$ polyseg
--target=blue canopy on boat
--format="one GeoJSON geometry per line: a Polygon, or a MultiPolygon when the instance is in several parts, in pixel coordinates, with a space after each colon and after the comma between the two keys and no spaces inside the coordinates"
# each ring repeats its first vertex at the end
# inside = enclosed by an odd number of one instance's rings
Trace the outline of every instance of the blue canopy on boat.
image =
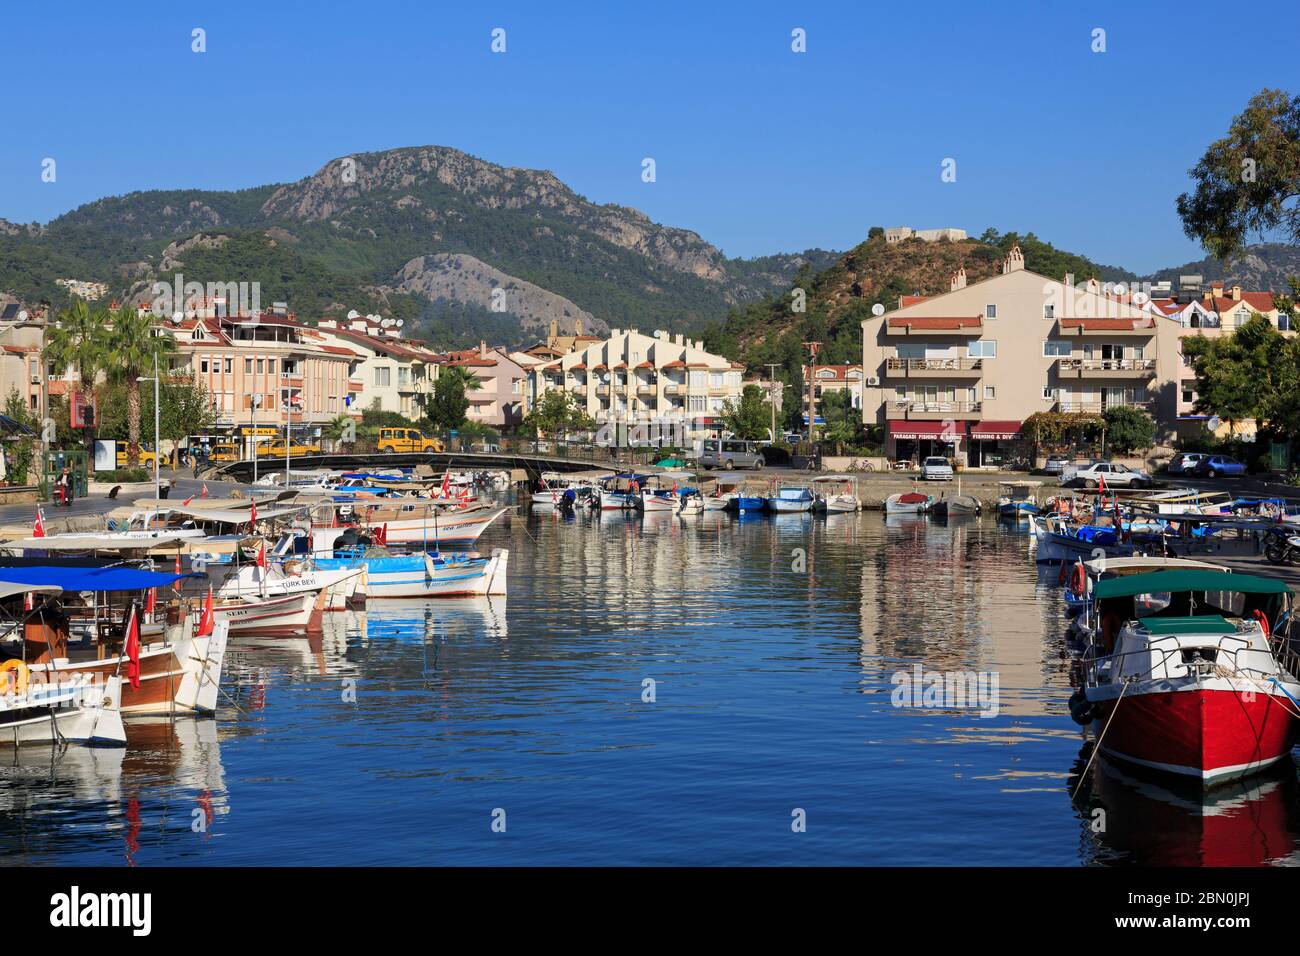
{"type": "Polygon", "coordinates": [[[34,586],[57,586],[66,591],[133,591],[167,586],[182,578],[205,577],[205,575],[194,573],[177,575],[171,572],[156,572],[127,567],[77,567],[30,565],[26,566],[0,568],[0,582],[34,586]]]}

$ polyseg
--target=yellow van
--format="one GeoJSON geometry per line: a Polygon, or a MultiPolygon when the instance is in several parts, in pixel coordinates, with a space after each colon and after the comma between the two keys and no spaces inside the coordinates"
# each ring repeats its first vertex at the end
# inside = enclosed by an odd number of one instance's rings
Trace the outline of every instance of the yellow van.
{"type": "Polygon", "coordinates": [[[426,436],[416,429],[400,428],[381,428],[377,445],[378,451],[389,453],[406,453],[439,452],[444,450],[442,443],[438,438],[426,436]]]}
{"type": "MultiPolygon", "coordinates": [[[[277,457],[282,458],[286,456],[286,447],[284,439],[275,439],[267,442],[262,442],[257,445],[257,454],[258,458],[267,457],[277,457]]],[[[321,454],[321,446],[317,444],[303,444],[295,441],[290,444],[287,452],[290,458],[321,454]]]]}
{"type": "MultiPolygon", "coordinates": [[[[139,448],[139,467],[153,468],[156,457],[154,453],[143,448],[139,448]]],[[[128,467],[128,450],[124,447],[120,447],[116,454],[116,465],[119,469],[128,467]]]]}
{"type": "Polygon", "coordinates": [[[219,443],[211,446],[208,458],[209,462],[236,462],[241,460],[241,456],[239,446],[233,443],[219,443]]]}

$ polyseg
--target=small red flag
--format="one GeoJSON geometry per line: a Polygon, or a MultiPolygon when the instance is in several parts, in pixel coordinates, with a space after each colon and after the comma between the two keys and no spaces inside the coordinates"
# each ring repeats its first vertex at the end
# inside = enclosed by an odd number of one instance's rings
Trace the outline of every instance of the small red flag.
{"type": "Polygon", "coordinates": [[[386,521],[382,526],[379,537],[380,539],[379,544],[383,545],[387,545],[387,526],[386,521]]]}
{"type": "Polygon", "coordinates": [[[263,542],[259,548],[257,559],[257,566],[262,569],[266,569],[266,556],[265,543],[263,542]]]}
{"type": "Polygon", "coordinates": [[[126,642],[126,653],[129,661],[128,672],[128,678],[133,689],[138,690],[140,685],[140,670],[139,659],[140,649],[139,628],[136,607],[133,601],[127,627],[126,642]]]}
{"type": "Polygon", "coordinates": [[[34,609],[34,599],[31,591],[25,593],[24,606],[25,611],[30,611],[34,609]]]}
{"type": "Polygon", "coordinates": [[[151,615],[156,611],[156,588],[150,588],[147,593],[146,606],[146,612],[151,615]]]}
{"type": "Polygon", "coordinates": [[[196,636],[201,637],[211,635],[215,628],[215,615],[213,605],[213,596],[211,584],[206,598],[200,623],[196,636]]]}
{"type": "Polygon", "coordinates": [[[174,573],[178,575],[182,574],[181,558],[179,552],[178,552],[175,559],[175,566],[174,573]]]}
{"type": "Polygon", "coordinates": [[[33,529],[33,538],[42,538],[46,536],[43,520],[43,516],[41,511],[38,507],[36,511],[33,529]]]}
{"type": "Polygon", "coordinates": [[[257,520],[257,512],[256,505],[255,501],[251,503],[250,518],[250,525],[255,525],[257,520]]]}
{"type": "Polygon", "coordinates": [[[448,497],[450,485],[450,475],[449,471],[444,473],[444,476],[441,488],[441,497],[448,497]]]}
{"type": "Polygon", "coordinates": [[[208,489],[205,481],[201,489],[200,498],[208,498],[208,489]]]}
{"type": "Polygon", "coordinates": [[[194,499],[194,495],[191,495],[183,501],[183,506],[189,506],[194,499]]]}

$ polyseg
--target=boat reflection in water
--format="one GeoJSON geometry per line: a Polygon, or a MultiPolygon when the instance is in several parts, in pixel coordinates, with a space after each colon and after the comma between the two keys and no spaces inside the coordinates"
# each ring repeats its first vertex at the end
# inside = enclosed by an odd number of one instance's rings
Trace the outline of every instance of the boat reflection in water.
{"type": "MultiPolygon", "coordinates": [[[[1074,802],[1082,823],[1086,862],[1110,865],[1225,867],[1230,866],[1292,865],[1300,861],[1300,791],[1295,763],[1290,759],[1255,775],[1204,790],[1198,783],[1120,763],[1098,755],[1074,802]]],[[[1086,745],[1069,779],[1069,788],[1075,789],[1092,747],[1086,745]]]]}
{"type": "Polygon", "coordinates": [[[0,853],[8,863],[114,865],[155,862],[150,851],[168,845],[162,856],[202,854],[204,844],[213,839],[230,808],[215,719],[200,717],[139,717],[127,722],[128,745],[124,748],[34,746],[8,749],[0,759],[0,853]]]}

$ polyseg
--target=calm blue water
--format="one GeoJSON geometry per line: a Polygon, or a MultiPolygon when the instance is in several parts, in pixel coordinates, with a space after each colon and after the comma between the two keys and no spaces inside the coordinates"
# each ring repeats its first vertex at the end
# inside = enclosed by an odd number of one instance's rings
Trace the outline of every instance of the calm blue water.
{"type": "Polygon", "coordinates": [[[481,545],[511,548],[509,599],[392,603],[333,617],[316,641],[236,638],[223,684],[229,695],[215,719],[130,723],[127,751],[28,749],[0,754],[0,852],[8,862],[108,865],[263,864],[1030,864],[1264,862],[1292,855],[1300,828],[1295,767],[1207,799],[1098,765],[1072,800],[1087,753],[1067,711],[1070,665],[1063,648],[1054,573],[1041,583],[1025,538],[988,518],[941,523],[869,515],[756,517],[519,519],[489,532],[481,545]],[[891,675],[919,664],[928,671],[997,673],[998,713],[893,706],[891,675]],[[654,702],[642,701],[647,679],[654,682],[654,702]],[[807,829],[791,830],[800,809],[807,829]]]}

